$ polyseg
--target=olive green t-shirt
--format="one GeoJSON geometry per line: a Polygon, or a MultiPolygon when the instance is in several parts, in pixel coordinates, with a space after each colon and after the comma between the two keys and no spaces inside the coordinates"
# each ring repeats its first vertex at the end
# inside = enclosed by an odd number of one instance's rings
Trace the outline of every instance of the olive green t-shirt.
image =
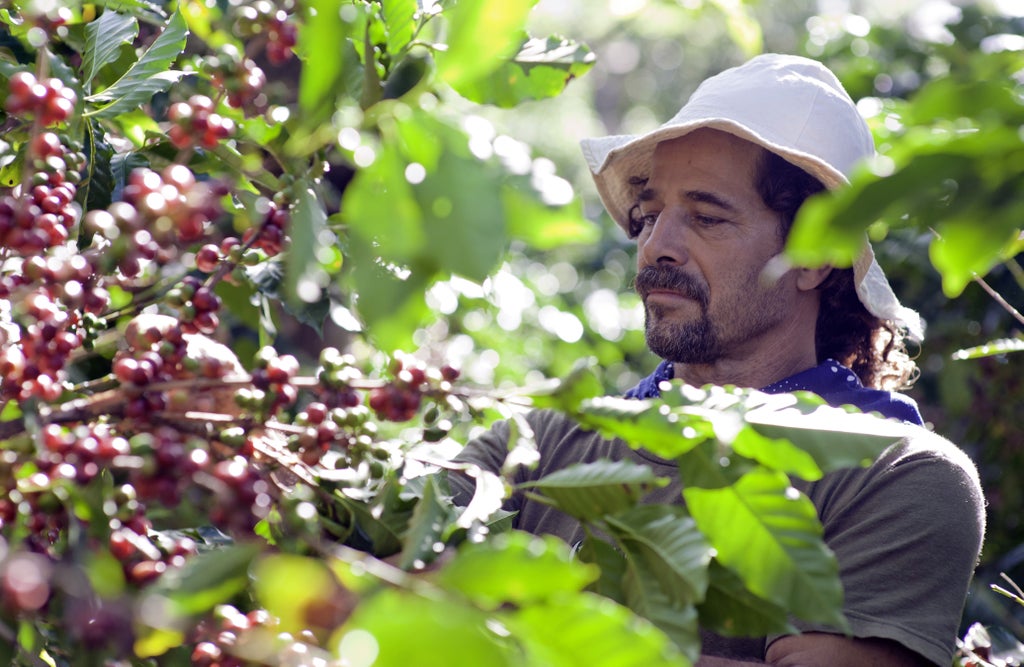
{"type": "MultiPolygon", "coordinates": [[[[838,470],[813,483],[794,480],[794,485],[810,497],[824,526],[824,540],[836,555],[845,592],[844,611],[854,636],[892,639],[943,667],[950,665],[968,586],[980,552],[984,528],[983,498],[973,463],[953,444],[921,427],[913,434],[887,449],[870,467],[838,470]]],[[[601,460],[630,460],[650,466],[657,475],[669,478],[671,483],[652,492],[644,502],[682,503],[681,487],[674,463],[584,430],[559,412],[535,411],[528,416],[541,456],[535,469],[519,468],[514,482],[533,481],[573,463],[601,460]]],[[[585,535],[578,522],[553,508],[517,492],[504,507],[517,512],[513,527],[533,534],[553,534],[571,545],[578,545],[585,535]]],[[[507,454],[508,424],[501,421],[481,437],[468,444],[457,458],[498,473],[507,454]]],[[[761,660],[773,637],[727,638],[702,631],[704,654],[761,660]]],[[[473,480],[452,474],[452,486],[459,504],[468,504],[473,492],[473,480]]],[[[801,631],[830,629],[794,622],[801,631]]]]}

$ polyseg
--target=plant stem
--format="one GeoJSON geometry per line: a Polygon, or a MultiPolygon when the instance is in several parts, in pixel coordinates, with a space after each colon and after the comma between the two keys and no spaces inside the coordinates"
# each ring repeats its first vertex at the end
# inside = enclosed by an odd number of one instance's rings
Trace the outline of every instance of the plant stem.
{"type": "Polygon", "coordinates": [[[973,280],[979,284],[993,299],[1016,319],[1020,323],[1024,326],[1024,316],[1008,302],[982,278],[978,275],[974,273],[973,280]]]}

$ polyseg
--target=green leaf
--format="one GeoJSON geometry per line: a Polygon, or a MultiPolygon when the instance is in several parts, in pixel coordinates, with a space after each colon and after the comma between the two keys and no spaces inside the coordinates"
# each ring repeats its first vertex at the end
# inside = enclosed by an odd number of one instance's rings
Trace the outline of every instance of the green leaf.
{"type": "Polygon", "coordinates": [[[704,599],[708,583],[707,568],[714,552],[684,508],[670,505],[641,505],[618,515],[606,517],[605,523],[610,533],[626,553],[628,559],[644,561],[647,569],[673,601],[681,605],[691,605],[704,599]]]}
{"type": "Polygon", "coordinates": [[[402,538],[402,549],[398,567],[408,569],[417,564],[423,564],[431,562],[439,555],[444,545],[443,536],[449,529],[455,514],[455,507],[450,501],[446,502],[437,485],[436,479],[432,476],[427,478],[421,495],[410,518],[408,527],[402,538]]]}
{"type": "Polygon", "coordinates": [[[562,206],[549,206],[540,201],[535,192],[528,194],[521,189],[510,184],[500,190],[509,236],[523,241],[540,250],[549,250],[563,245],[574,244],[590,245],[596,242],[601,234],[599,228],[583,216],[578,200],[574,205],[562,206]]]}
{"type": "Polygon", "coordinates": [[[386,47],[387,52],[393,57],[399,55],[407,46],[414,36],[416,28],[415,16],[417,9],[417,0],[382,0],[382,15],[387,36],[386,47]]]}
{"type": "Polygon", "coordinates": [[[562,599],[555,603],[531,606],[502,614],[502,620],[522,644],[526,654],[525,664],[556,667],[585,665],[589,667],[689,667],[692,663],[653,625],[610,600],[593,594],[583,594],[562,599]]]}
{"type": "Polygon", "coordinates": [[[704,628],[725,636],[760,636],[772,634],[791,634],[798,631],[787,619],[786,610],[751,593],[736,574],[721,565],[716,561],[712,561],[709,568],[709,584],[704,601],[698,604],[699,624],[704,628]]]}
{"type": "Polygon", "coordinates": [[[111,203],[115,184],[111,163],[114,154],[113,147],[106,140],[105,134],[99,123],[91,120],[86,122],[85,131],[84,149],[87,161],[78,190],[77,196],[87,210],[106,208],[111,203]]]}
{"type": "Polygon", "coordinates": [[[501,65],[503,61],[513,56],[523,41],[522,34],[526,19],[536,0],[464,0],[445,7],[444,15],[448,22],[447,51],[438,53],[437,58],[440,74],[446,82],[459,92],[463,85],[471,84],[489,75],[501,65]]]}
{"type": "Polygon", "coordinates": [[[101,92],[88,96],[86,100],[95,105],[106,104],[86,113],[86,117],[107,118],[135,108],[151,99],[155,93],[164,91],[183,76],[183,72],[170,70],[171,66],[184,49],[188,32],[186,24],[180,13],[174,12],[160,35],[134,65],[116,82],[101,92]]]}
{"type": "Polygon", "coordinates": [[[380,592],[359,604],[349,621],[329,640],[327,646],[336,647],[341,655],[377,656],[374,660],[368,660],[364,663],[375,667],[437,667],[440,658],[445,664],[503,667],[521,664],[507,648],[505,641],[488,629],[489,616],[461,602],[445,598],[428,599],[395,589],[388,589],[380,592]]]}
{"type": "Polygon", "coordinates": [[[598,577],[597,567],[574,560],[567,545],[551,536],[540,537],[519,531],[510,531],[479,543],[463,543],[454,559],[435,573],[435,580],[447,590],[456,591],[468,597],[476,604],[487,609],[494,609],[504,604],[528,605],[578,592],[598,577]]]}
{"type": "Polygon", "coordinates": [[[83,84],[89,87],[101,68],[118,60],[120,46],[125,43],[131,44],[138,35],[138,21],[132,16],[121,14],[114,11],[106,11],[85,27],[86,43],[83,51],[80,71],[83,84]]]}
{"type": "Polygon", "coordinates": [[[158,655],[180,644],[180,637],[177,644],[172,642],[173,634],[166,634],[187,618],[198,616],[211,610],[217,605],[227,603],[247,587],[248,579],[248,568],[260,549],[256,544],[236,544],[200,553],[188,560],[182,568],[171,569],[146,591],[143,603],[149,598],[166,610],[167,617],[162,620],[163,626],[150,625],[140,632],[140,641],[144,644],[149,655],[158,655]]]}
{"type": "Polygon", "coordinates": [[[436,171],[427,174],[424,180],[413,189],[423,215],[426,241],[424,250],[430,261],[446,271],[481,283],[497,267],[507,248],[504,213],[500,197],[500,178],[496,170],[472,156],[464,157],[450,149],[466,141],[462,132],[455,134],[445,133],[447,151],[439,163],[436,171]]]}
{"type": "Polygon", "coordinates": [[[359,237],[387,262],[405,265],[418,256],[426,244],[422,213],[411,186],[404,176],[407,165],[399,153],[396,144],[386,143],[381,147],[373,164],[359,170],[346,188],[342,199],[341,216],[351,234],[359,237]]]}
{"type": "MultiPolygon", "coordinates": [[[[908,436],[914,427],[868,414],[852,412],[836,407],[821,405],[808,412],[806,406],[781,407],[791,398],[781,395],[767,401],[763,407],[748,411],[744,416],[745,421],[758,433],[768,438],[788,440],[800,450],[807,452],[824,474],[839,469],[867,465],[881,454],[887,447],[908,436]]],[[[771,459],[763,457],[765,462],[775,462],[771,467],[796,474],[817,474],[802,461],[803,456],[790,451],[776,453],[771,459]]],[[[810,480],[814,477],[803,477],[810,480]]]]}
{"type": "Polygon", "coordinates": [[[535,407],[556,409],[571,415],[577,415],[588,400],[603,393],[603,387],[594,370],[596,363],[595,358],[583,358],[576,361],[570,371],[561,378],[552,378],[540,386],[529,390],[528,394],[535,407]]]}
{"type": "Polygon", "coordinates": [[[642,448],[664,458],[676,458],[714,435],[712,424],[700,416],[682,416],[672,411],[660,401],[650,400],[639,400],[605,396],[586,401],[581,405],[578,420],[584,427],[595,430],[607,437],[619,437],[635,448],[642,448]]]}
{"type": "Polygon", "coordinates": [[[978,225],[975,215],[969,217],[946,219],[936,226],[939,234],[930,244],[929,255],[932,263],[942,276],[943,293],[952,298],[959,296],[976,276],[983,276],[1002,260],[1002,249],[1017,239],[1019,233],[1016,228],[1002,235],[994,225],[978,225]]]}
{"type": "Polygon", "coordinates": [[[824,474],[811,455],[784,439],[766,437],[750,427],[745,427],[737,434],[732,443],[733,450],[740,455],[753,460],[770,469],[777,470],[811,481],[817,481],[824,474]]]}
{"type": "Polygon", "coordinates": [[[691,603],[682,603],[671,596],[645,560],[638,558],[627,558],[627,565],[623,580],[627,607],[652,623],[668,636],[681,651],[691,660],[697,660],[700,641],[698,631],[696,607],[691,603]]]}
{"type": "Polygon", "coordinates": [[[311,606],[326,602],[339,593],[340,587],[332,572],[321,559],[288,554],[267,554],[255,563],[252,570],[254,592],[260,604],[278,619],[279,631],[297,633],[309,627],[307,612],[311,606]]]}
{"type": "Polygon", "coordinates": [[[600,460],[595,462],[574,464],[547,475],[538,480],[523,484],[522,488],[538,490],[565,513],[581,521],[594,521],[607,515],[627,510],[635,506],[643,496],[653,489],[667,484],[669,479],[656,476],[650,467],[625,460],[620,461],[600,460]]]}
{"type": "Polygon", "coordinates": [[[327,219],[323,204],[308,182],[297,183],[295,199],[291,212],[289,231],[290,241],[285,259],[285,271],[284,296],[287,303],[293,308],[301,308],[323,300],[323,292],[313,278],[319,270],[322,274],[316,254],[322,232],[326,229],[327,219]],[[308,287],[300,291],[300,287],[304,282],[308,287]]]}
{"type": "Polygon", "coordinates": [[[535,38],[527,40],[514,58],[503,63],[488,76],[460,85],[457,91],[464,97],[480,104],[492,104],[505,108],[511,108],[525,101],[550,98],[561,94],[570,81],[583,75],[592,67],[595,61],[594,55],[587,46],[562,38],[553,36],[546,39],[535,38]]]}
{"type": "Polygon", "coordinates": [[[93,4],[111,11],[130,15],[155,25],[160,25],[166,20],[167,16],[159,3],[148,0],[95,0],[93,4]]]}
{"type": "Polygon", "coordinates": [[[343,17],[337,0],[312,0],[304,4],[310,16],[301,24],[298,36],[297,52],[302,56],[303,64],[299,80],[299,105],[311,124],[324,116],[327,109],[333,110],[333,92],[343,73],[343,59],[339,57],[322,57],[326,54],[337,52],[347,41],[352,27],[343,17]]]}
{"type": "Polygon", "coordinates": [[[805,620],[824,623],[839,629],[848,627],[841,611],[843,595],[836,559],[823,542],[823,531],[815,509],[809,499],[795,490],[784,473],[758,469],[747,473],[734,485],[718,489],[685,488],[683,493],[687,508],[717,552],[718,561],[738,574],[753,593],[781,606],[805,620]]]}
{"type": "Polygon", "coordinates": [[[318,300],[311,303],[307,303],[300,300],[293,304],[282,294],[284,272],[281,261],[277,257],[246,268],[246,273],[259,294],[280,303],[285,310],[299,321],[319,332],[329,312],[330,306],[329,296],[322,294],[318,300]]]}
{"type": "Polygon", "coordinates": [[[589,586],[587,590],[611,599],[620,604],[625,605],[626,601],[623,583],[628,565],[625,555],[603,539],[595,535],[588,530],[587,535],[576,554],[582,562],[596,564],[600,570],[600,577],[589,586]]]}
{"type": "Polygon", "coordinates": [[[711,4],[716,7],[725,15],[727,29],[733,41],[747,57],[752,57],[763,52],[763,36],[760,23],[757,18],[752,12],[748,3],[736,0],[710,0],[711,4]]]}
{"type": "Polygon", "coordinates": [[[392,265],[377,257],[375,249],[355,237],[349,240],[350,251],[347,263],[353,283],[353,290],[358,296],[355,306],[368,336],[380,350],[388,352],[401,349],[413,349],[412,333],[428,322],[432,315],[426,303],[425,292],[437,275],[423,271],[409,272],[400,267],[392,265]]]}
{"type": "Polygon", "coordinates": [[[976,359],[1010,353],[1024,351],[1024,339],[1017,338],[1015,339],[1001,339],[991,341],[983,345],[959,350],[953,353],[952,358],[956,360],[976,359]]]}

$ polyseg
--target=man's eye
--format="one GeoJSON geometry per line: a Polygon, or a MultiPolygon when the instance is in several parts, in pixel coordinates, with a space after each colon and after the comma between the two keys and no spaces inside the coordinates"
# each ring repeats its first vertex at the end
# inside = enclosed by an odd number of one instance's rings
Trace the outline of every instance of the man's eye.
{"type": "Polygon", "coordinates": [[[720,218],[709,216],[701,215],[697,215],[693,217],[700,225],[705,226],[715,226],[725,221],[720,218]]]}
{"type": "Polygon", "coordinates": [[[658,217],[658,213],[642,213],[640,217],[640,222],[645,226],[653,226],[656,222],[658,217]]]}

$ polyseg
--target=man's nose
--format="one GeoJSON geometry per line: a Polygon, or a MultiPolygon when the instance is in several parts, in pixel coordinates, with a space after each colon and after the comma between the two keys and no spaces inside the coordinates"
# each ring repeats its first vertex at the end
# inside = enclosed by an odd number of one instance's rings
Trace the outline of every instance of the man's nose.
{"type": "Polygon", "coordinates": [[[684,265],[688,258],[684,235],[685,227],[682,221],[682,211],[667,209],[660,213],[646,237],[642,235],[639,250],[640,257],[644,265],[658,265],[663,263],[684,265]]]}

